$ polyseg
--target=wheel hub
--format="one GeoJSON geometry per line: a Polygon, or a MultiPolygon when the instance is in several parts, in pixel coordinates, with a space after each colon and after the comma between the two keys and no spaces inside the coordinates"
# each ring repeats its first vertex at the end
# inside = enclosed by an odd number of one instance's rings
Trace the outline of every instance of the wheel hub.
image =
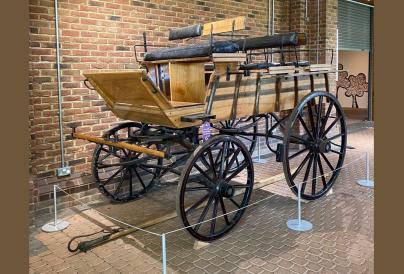
{"type": "Polygon", "coordinates": [[[331,151],[331,145],[330,141],[326,140],[321,140],[319,144],[319,151],[323,153],[326,153],[331,151]]]}
{"type": "Polygon", "coordinates": [[[219,195],[226,198],[230,198],[234,196],[235,190],[234,186],[231,185],[223,182],[219,184],[218,185],[216,188],[218,196],[219,195]]]}
{"type": "Polygon", "coordinates": [[[316,140],[312,146],[314,152],[321,153],[326,153],[331,151],[331,142],[327,140],[316,140]]]}

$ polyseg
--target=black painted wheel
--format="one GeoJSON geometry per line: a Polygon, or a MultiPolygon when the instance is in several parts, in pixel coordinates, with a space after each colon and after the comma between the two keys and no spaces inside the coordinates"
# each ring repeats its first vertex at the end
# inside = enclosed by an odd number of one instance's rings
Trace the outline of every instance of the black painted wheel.
{"type": "MultiPolygon", "coordinates": [[[[144,154],[124,149],[115,148],[104,145],[97,145],[94,151],[92,165],[92,169],[93,177],[99,189],[102,193],[113,201],[118,202],[126,202],[140,197],[152,188],[157,177],[159,176],[161,169],[157,166],[162,164],[162,158],[153,158],[144,154]]],[[[119,125],[111,129],[104,134],[104,138],[108,138],[117,141],[124,141],[133,144],[141,144],[151,148],[158,148],[153,144],[142,143],[140,136],[148,129],[147,125],[134,122],[127,122],[119,125]]]]}
{"type": "Polygon", "coordinates": [[[314,200],[322,196],[329,191],[336,180],[339,174],[345,158],[347,134],[345,119],[341,106],[336,97],[330,93],[318,91],[311,93],[304,97],[294,110],[289,118],[283,144],[284,145],[283,156],[283,166],[286,179],[293,192],[297,194],[298,191],[297,186],[301,182],[301,197],[308,200],[314,200]]]}
{"type": "Polygon", "coordinates": [[[248,203],[252,192],[254,179],[252,159],[248,150],[240,140],[232,136],[224,135],[218,135],[201,144],[194,152],[185,165],[179,181],[177,196],[177,211],[184,225],[192,236],[202,241],[212,241],[221,237],[227,233],[238,223],[242,216],[248,203]],[[235,168],[237,158],[243,160],[244,164],[235,168]]]}

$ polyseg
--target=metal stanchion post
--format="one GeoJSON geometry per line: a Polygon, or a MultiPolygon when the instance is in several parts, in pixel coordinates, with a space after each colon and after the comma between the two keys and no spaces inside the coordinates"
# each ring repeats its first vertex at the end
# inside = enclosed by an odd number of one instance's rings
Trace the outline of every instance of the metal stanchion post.
{"type": "Polygon", "coordinates": [[[166,257],[166,241],[165,234],[162,234],[162,272],[163,274],[167,274],[167,270],[166,257]]]}
{"type": "Polygon", "coordinates": [[[363,179],[357,180],[357,183],[362,186],[367,187],[373,188],[374,186],[374,181],[369,179],[370,175],[370,167],[369,154],[370,153],[366,152],[366,179],[363,179]]]}
{"type": "Polygon", "coordinates": [[[301,183],[299,183],[298,186],[298,199],[297,203],[298,213],[298,218],[296,219],[291,219],[287,221],[287,224],[288,228],[297,231],[306,231],[311,230],[313,226],[309,221],[303,220],[301,218],[301,183]]]}
{"type": "Polygon", "coordinates": [[[261,137],[257,136],[258,142],[258,149],[257,147],[258,158],[257,156],[253,158],[253,162],[256,163],[267,163],[267,160],[263,159],[261,159],[260,144],[260,138],[261,137]]]}
{"type": "Polygon", "coordinates": [[[62,220],[58,220],[57,215],[57,185],[55,185],[53,186],[53,190],[54,210],[54,218],[53,222],[50,222],[42,226],[42,230],[46,232],[53,232],[60,231],[68,227],[70,224],[69,222],[62,220]]]}

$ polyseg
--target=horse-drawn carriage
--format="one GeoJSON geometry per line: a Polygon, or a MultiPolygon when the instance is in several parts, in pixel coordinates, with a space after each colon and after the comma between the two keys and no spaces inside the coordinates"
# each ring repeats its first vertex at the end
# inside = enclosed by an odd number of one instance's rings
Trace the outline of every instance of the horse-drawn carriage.
{"type": "Polygon", "coordinates": [[[73,128],[73,137],[97,143],[92,164],[94,178],[101,192],[114,201],[129,201],[145,195],[155,184],[172,174],[176,175],[178,180],[177,211],[184,225],[195,238],[204,241],[211,241],[225,235],[237,224],[250,200],[254,182],[254,172],[252,156],[259,137],[265,138],[267,146],[276,156],[276,161],[282,162],[286,180],[293,192],[297,193],[297,184],[301,182],[302,198],[312,200],[321,197],[331,188],[337,177],[344,160],[346,145],[346,130],[343,112],[337,100],[329,91],[328,74],[333,72],[331,65],[310,63],[299,59],[299,47],[305,43],[305,34],[291,33],[251,38],[238,36],[233,32],[245,28],[245,17],[237,18],[172,30],[169,36],[170,40],[208,35],[206,43],[151,51],[144,34],[144,54],[141,61],[135,45],[135,53],[142,68],[129,71],[84,73],[86,80],[102,97],[111,111],[119,118],[129,120],[109,130],[101,138],[80,133],[73,128]],[[231,38],[220,41],[215,38],[227,32],[231,38]],[[280,117],[277,113],[294,110],[280,117]],[[274,146],[269,140],[281,140],[274,146]]]}

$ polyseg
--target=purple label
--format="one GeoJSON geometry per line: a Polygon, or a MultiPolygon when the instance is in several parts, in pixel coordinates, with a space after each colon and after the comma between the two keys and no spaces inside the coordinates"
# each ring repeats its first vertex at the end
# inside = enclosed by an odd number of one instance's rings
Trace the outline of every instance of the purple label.
{"type": "Polygon", "coordinates": [[[202,133],[202,141],[204,142],[208,140],[211,136],[211,127],[209,122],[207,121],[206,121],[201,125],[202,133]]]}

